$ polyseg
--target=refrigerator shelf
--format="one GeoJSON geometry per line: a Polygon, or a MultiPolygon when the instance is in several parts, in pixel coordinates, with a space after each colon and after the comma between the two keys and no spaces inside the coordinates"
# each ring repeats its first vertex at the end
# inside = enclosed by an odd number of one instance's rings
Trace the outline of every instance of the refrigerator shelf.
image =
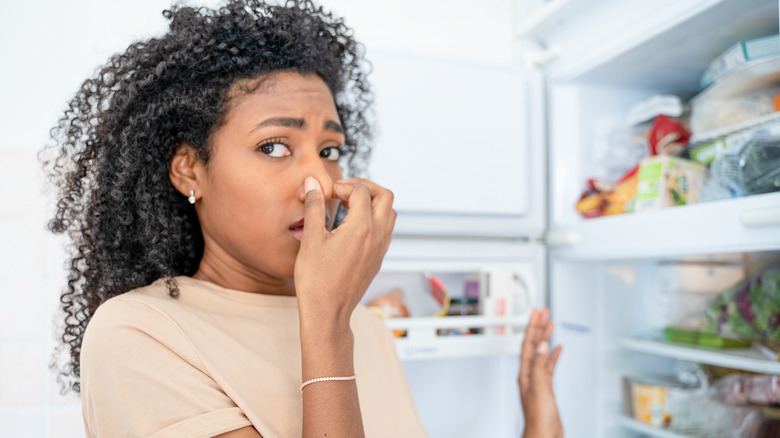
{"type": "Polygon", "coordinates": [[[680,438],[703,437],[706,435],[685,435],[677,433],[635,420],[626,416],[621,415],[617,417],[617,422],[624,427],[633,431],[653,437],[662,438],[680,438]]]}
{"type": "Polygon", "coordinates": [[[611,216],[582,220],[571,225],[561,225],[548,234],[550,240],[557,235],[566,234],[565,243],[554,247],[557,256],[563,259],[580,260],[606,260],[622,258],[650,258],[733,252],[751,252],[775,250],[780,247],[780,193],[772,193],[637,213],[611,216]]]}
{"type": "Polygon", "coordinates": [[[463,316],[457,317],[423,318],[395,318],[383,320],[389,328],[395,330],[406,330],[406,337],[396,338],[396,346],[399,357],[402,361],[510,355],[519,355],[523,334],[518,327],[524,327],[527,322],[527,317],[497,317],[463,316]],[[458,328],[481,328],[486,331],[501,326],[505,331],[504,335],[487,333],[466,335],[436,335],[437,329],[458,328]]]}
{"type": "Polygon", "coordinates": [[[677,359],[762,373],[780,374],[780,362],[770,360],[755,348],[725,349],[720,349],[694,346],[686,344],[677,344],[646,339],[625,338],[620,340],[620,345],[625,349],[677,359]]]}

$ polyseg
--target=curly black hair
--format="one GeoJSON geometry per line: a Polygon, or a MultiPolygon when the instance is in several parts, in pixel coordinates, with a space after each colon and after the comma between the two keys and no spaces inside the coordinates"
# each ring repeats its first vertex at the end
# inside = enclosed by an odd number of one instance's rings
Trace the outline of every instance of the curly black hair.
{"type": "Polygon", "coordinates": [[[369,112],[373,98],[366,77],[371,66],[363,57],[363,49],[343,21],[309,1],[296,1],[281,5],[269,5],[257,0],[230,0],[223,7],[212,9],[175,5],[162,13],[170,22],[168,32],[161,37],[131,44],[124,53],[114,54],[93,78],[86,80],[51,133],[53,143],[43,150],[48,172],[60,189],[55,214],[48,227],[55,233],[66,233],[72,240],[67,282],[60,299],[66,317],[59,350],[69,350],[69,360],[59,372],[63,390],[79,391],[80,354],[83,335],[89,321],[99,305],[114,296],[166,277],[169,293],[175,297],[179,292],[173,276],[195,274],[203,253],[203,239],[196,213],[171,183],[168,176],[170,161],[182,143],[195,147],[200,158],[208,163],[211,134],[223,123],[230,99],[235,97],[235,83],[285,70],[320,76],[329,87],[346,134],[343,156],[347,175],[356,176],[362,174],[370,152],[371,130],[369,112]]]}

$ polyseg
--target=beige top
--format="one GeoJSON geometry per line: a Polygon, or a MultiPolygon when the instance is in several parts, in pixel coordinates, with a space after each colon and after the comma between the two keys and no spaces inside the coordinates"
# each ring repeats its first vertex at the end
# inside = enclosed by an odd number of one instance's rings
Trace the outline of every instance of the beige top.
{"type": "MultiPolygon", "coordinates": [[[[300,438],[302,425],[301,366],[298,311],[296,297],[264,295],[225,289],[213,284],[186,277],[176,277],[181,291],[178,299],[170,298],[164,279],[113,298],[100,306],[90,321],[83,340],[81,356],[81,386],[84,420],[88,437],[209,437],[251,425],[265,438],[300,438]]],[[[427,437],[415,411],[411,395],[390,334],[380,320],[364,307],[360,306],[354,311],[351,322],[355,339],[354,357],[360,406],[366,437],[427,437]]]]}

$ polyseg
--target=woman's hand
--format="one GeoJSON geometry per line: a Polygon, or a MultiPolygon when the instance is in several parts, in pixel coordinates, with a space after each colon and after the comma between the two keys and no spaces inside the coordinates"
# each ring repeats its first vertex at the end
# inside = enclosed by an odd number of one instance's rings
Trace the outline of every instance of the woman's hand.
{"type": "Polygon", "coordinates": [[[549,342],[553,329],[553,324],[549,319],[549,312],[546,308],[540,312],[534,309],[531,314],[522,346],[520,360],[520,369],[518,379],[522,407],[525,419],[525,430],[522,438],[545,438],[552,437],[559,438],[563,437],[563,429],[555,400],[552,384],[552,378],[557,361],[561,351],[561,346],[557,346],[550,354],[549,342]]]}
{"type": "Polygon", "coordinates": [[[326,213],[324,196],[316,179],[309,177],[305,183],[305,202],[304,225],[301,240],[301,245],[294,268],[294,279],[302,321],[311,319],[323,323],[348,323],[351,313],[360,301],[379,269],[390,242],[396,214],[392,207],[393,195],[390,191],[368,180],[355,178],[336,182],[333,188],[333,196],[341,200],[349,211],[340,227],[332,231],[327,230],[325,221],[326,213]]]}

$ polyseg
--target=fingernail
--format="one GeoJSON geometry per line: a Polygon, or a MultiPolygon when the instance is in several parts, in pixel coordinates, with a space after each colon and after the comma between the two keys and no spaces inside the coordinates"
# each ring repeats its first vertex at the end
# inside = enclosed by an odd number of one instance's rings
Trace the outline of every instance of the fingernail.
{"type": "Polygon", "coordinates": [[[306,177],[304,185],[304,189],[305,193],[308,193],[316,189],[318,185],[318,182],[312,177],[306,177]]]}
{"type": "Polygon", "coordinates": [[[543,341],[537,346],[536,353],[539,354],[548,354],[549,350],[549,344],[547,341],[543,341]]]}

